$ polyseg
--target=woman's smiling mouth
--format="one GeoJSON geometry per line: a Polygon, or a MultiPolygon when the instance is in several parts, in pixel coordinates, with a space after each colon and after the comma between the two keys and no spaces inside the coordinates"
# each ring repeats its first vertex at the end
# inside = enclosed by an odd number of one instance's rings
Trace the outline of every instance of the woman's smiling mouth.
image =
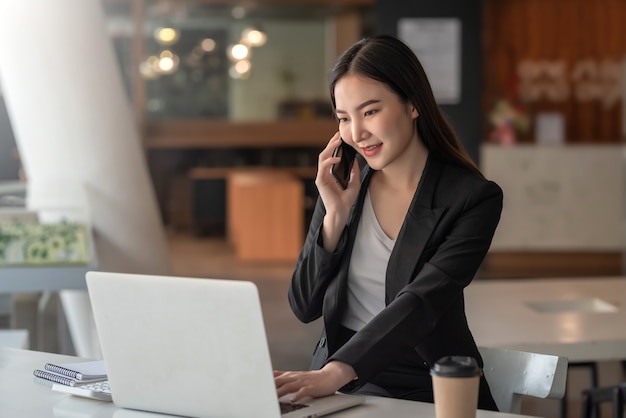
{"type": "Polygon", "coordinates": [[[382,143],[378,144],[360,148],[363,150],[363,154],[367,157],[369,157],[373,156],[378,153],[382,146],[382,143]]]}

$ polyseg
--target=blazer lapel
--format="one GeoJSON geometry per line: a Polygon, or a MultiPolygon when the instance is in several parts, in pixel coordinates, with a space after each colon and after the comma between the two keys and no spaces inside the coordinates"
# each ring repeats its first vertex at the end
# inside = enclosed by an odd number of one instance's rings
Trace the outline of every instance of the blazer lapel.
{"type": "Polygon", "coordinates": [[[386,304],[390,303],[402,288],[406,286],[413,278],[415,270],[419,262],[427,242],[439,220],[443,212],[442,208],[432,208],[433,198],[436,187],[442,171],[442,163],[429,155],[423,175],[399,234],[396,244],[390,256],[386,274],[386,304]]]}

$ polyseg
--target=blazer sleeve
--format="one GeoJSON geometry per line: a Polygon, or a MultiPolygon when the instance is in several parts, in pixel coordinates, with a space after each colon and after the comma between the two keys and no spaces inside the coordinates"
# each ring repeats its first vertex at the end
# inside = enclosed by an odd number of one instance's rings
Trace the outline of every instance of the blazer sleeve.
{"type": "Polygon", "coordinates": [[[322,305],[325,292],[329,282],[336,274],[342,254],[346,246],[347,236],[347,228],[345,228],[334,252],[330,253],[323,248],[323,242],[321,232],[325,211],[322,200],[318,198],[310,224],[303,248],[300,253],[295,267],[288,293],[288,298],[292,311],[299,320],[306,323],[316,320],[322,315],[322,305]]]}
{"type": "MultiPolygon", "coordinates": [[[[437,231],[442,238],[433,255],[429,257],[410,283],[405,286],[388,306],[376,316],[349,341],[328,359],[339,360],[351,365],[355,370],[361,384],[385,369],[392,362],[417,346],[423,338],[434,330],[439,320],[452,304],[462,303],[463,290],[472,280],[487,252],[499,220],[502,208],[502,190],[493,182],[483,181],[475,190],[467,195],[455,219],[449,220],[443,231],[437,231]]],[[[447,329],[443,332],[455,332],[455,329],[447,329]]]]}

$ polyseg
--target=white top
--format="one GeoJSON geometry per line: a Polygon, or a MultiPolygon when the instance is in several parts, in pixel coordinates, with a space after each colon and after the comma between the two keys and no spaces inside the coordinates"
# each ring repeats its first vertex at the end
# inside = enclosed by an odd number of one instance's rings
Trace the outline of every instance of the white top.
{"type": "Polygon", "coordinates": [[[389,238],[382,229],[375,215],[368,190],[366,194],[363,210],[358,229],[348,271],[348,293],[347,297],[348,307],[342,322],[343,326],[356,331],[360,330],[366,324],[378,313],[385,308],[385,280],[388,261],[392,250],[395,244],[395,240],[389,238]]]}

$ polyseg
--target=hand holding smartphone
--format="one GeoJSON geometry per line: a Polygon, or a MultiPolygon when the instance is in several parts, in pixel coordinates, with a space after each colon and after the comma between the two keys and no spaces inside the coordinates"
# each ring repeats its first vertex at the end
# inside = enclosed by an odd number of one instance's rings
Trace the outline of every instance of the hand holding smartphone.
{"type": "Polygon", "coordinates": [[[340,157],[340,162],[331,166],[330,173],[338,184],[343,190],[347,189],[350,177],[351,169],[356,156],[356,150],[341,139],[341,145],[336,148],[333,152],[333,157],[340,157]]]}

